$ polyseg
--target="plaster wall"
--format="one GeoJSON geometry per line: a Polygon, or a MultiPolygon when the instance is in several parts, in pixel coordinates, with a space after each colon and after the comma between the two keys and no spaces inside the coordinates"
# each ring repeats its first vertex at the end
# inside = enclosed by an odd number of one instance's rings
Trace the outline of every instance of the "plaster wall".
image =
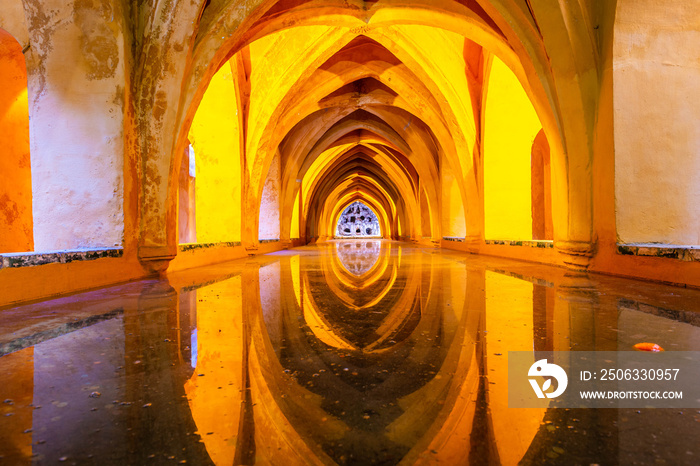
{"type": "Polygon", "coordinates": [[[442,161],[440,174],[441,178],[442,201],[441,203],[442,213],[441,217],[442,235],[446,237],[458,237],[463,238],[466,234],[466,225],[464,208],[457,180],[450,169],[443,156],[442,161]]]}
{"type": "Polygon", "coordinates": [[[3,29],[13,36],[19,43],[23,50],[29,43],[29,38],[25,16],[23,0],[0,0],[0,10],[2,13],[0,16],[0,29],[3,29]]]}
{"type": "Polygon", "coordinates": [[[30,169],[29,127],[26,67],[21,45],[8,33],[0,28],[0,134],[2,138],[2,152],[0,152],[0,253],[33,251],[31,174],[30,169]]]}
{"type": "Polygon", "coordinates": [[[649,0],[618,0],[613,50],[613,67],[616,216],[618,241],[623,243],[652,242],[687,245],[700,244],[700,125],[700,107],[697,103],[700,92],[700,71],[698,49],[700,42],[700,2],[675,1],[657,2],[649,0]]]}
{"type": "Polygon", "coordinates": [[[190,129],[189,138],[194,149],[194,166],[196,185],[196,211],[197,241],[203,243],[241,241],[241,195],[242,191],[238,116],[235,89],[230,65],[225,65],[214,76],[200,104],[190,129]]]}
{"type": "Polygon", "coordinates": [[[508,240],[532,240],[531,193],[531,152],[533,143],[542,126],[532,105],[525,91],[512,71],[500,60],[494,57],[489,77],[484,120],[484,188],[485,234],[486,239],[508,240]]]}
{"type": "Polygon", "coordinates": [[[259,219],[259,224],[258,239],[279,239],[280,231],[280,192],[281,188],[280,171],[280,162],[279,153],[276,153],[271,164],[265,183],[261,199],[259,219]]]}
{"type": "Polygon", "coordinates": [[[29,84],[30,141],[32,173],[35,251],[72,248],[121,246],[123,242],[124,150],[123,136],[125,69],[122,3],[115,1],[98,2],[91,0],[46,0],[24,2],[31,46],[26,55],[29,84]]]}

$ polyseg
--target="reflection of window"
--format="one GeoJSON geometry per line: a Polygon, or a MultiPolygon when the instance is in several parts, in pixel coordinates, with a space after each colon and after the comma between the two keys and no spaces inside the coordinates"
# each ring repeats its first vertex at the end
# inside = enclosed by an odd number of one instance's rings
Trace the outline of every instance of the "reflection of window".
{"type": "Polygon", "coordinates": [[[197,328],[194,328],[191,335],[191,340],[190,344],[191,352],[191,367],[196,369],[197,363],[197,359],[198,339],[197,328]]]}
{"type": "Polygon", "coordinates": [[[381,236],[381,231],[377,216],[370,208],[360,201],[356,201],[348,206],[341,214],[337,224],[336,233],[337,237],[356,237],[381,236]]]}
{"type": "Polygon", "coordinates": [[[369,240],[371,241],[357,242],[355,244],[347,243],[336,243],[336,249],[340,262],[347,271],[356,276],[361,276],[372,268],[378,260],[381,247],[381,242],[376,240],[369,240]]]}

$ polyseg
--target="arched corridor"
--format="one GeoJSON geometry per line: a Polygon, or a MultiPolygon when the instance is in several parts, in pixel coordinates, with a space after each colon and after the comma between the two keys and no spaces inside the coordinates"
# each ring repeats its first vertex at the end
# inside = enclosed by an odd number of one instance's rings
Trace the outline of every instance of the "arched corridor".
{"type": "Polygon", "coordinates": [[[694,9],[655,15],[616,1],[584,6],[519,5],[512,1],[286,1],[169,3],[160,6],[51,8],[39,2],[36,10],[9,0],[1,24],[4,44],[13,44],[26,63],[28,130],[10,129],[14,116],[4,117],[14,141],[24,141],[5,162],[22,166],[3,171],[8,191],[3,205],[3,252],[19,255],[3,258],[3,304],[38,298],[326,240],[336,236],[335,219],[343,206],[360,199],[376,213],[384,236],[418,244],[700,287],[696,219],[698,213],[696,138],[698,112],[683,96],[697,93],[696,70],[683,48],[697,36],[694,9]],[[632,32],[637,24],[649,25],[649,35],[667,34],[676,68],[653,67],[671,50],[658,47],[637,53],[632,32]],[[679,90],[645,119],[626,90],[655,96],[671,79],[679,90]],[[16,270],[21,265],[70,263],[69,280],[62,266],[47,274],[16,270]],[[36,19],[48,15],[61,24],[59,32],[38,26],[36,19]],[[61,64],[73,60],[80,65],[69,70],[61,64]]]}
{"type": "MultiPolygon", "coordinates": [[[[367,411],[373,427],[391,439],[366,450],[378,462],[431,462],[422,454],[433,449],[445,465],[461,455],[506,463],[542,458],[538,418],[504,414],[506,364],[491,355],[515,349],[491,340],[494,351],[482,349],[481,333],[515,322],[530,333],[503,337],[535,352],[579,349],[559,340],[599,329],[606,336],[606,313],[654,302],[664,319],[693,327],[698,309],[691,298],[700,286],[700,112],[693,97],[700,94],[696,47],[700,42],[700,5],[685,1],[626,0],[562,2],[527,0],[178,0],[163,2],[4,0],[0,22],[0,131],[4,141],[0,167],[0,321],[31,336],[65,324],[60,318],[33,332],[33,320],[20,314],[102,287],[148,288],[131,308],[122,304],[124,326],[145,325],[151,300],[178,299],[177,318],[217,324],[221,311],[235,316],[236,343],[217,341],[211,347],[234,345],[225,366],[246,368],[232,383],[244,391],[238,407],[255,397],[271,411],[237,410],[227,427],[236,431],[236,448],[217,432],[199,448],[200,461],[252,464],[256,455],[274,463],[273,445],[260,446],[260,432],[243,429],[252,420],[280,433],[280,448],[316,458],[319,463],[346,463],[360,444],[372,444],[370,430],[346,436],[334,408],[324,404],[332,387],[306,388],[307,368],[288,352],[309,355],[312,366],[332,373],[322,345],[370,358],[355,365],[359,375],[364,362],[380,370],[415,371],[417,380],[390,382],[373,402],[357,398],[364,392],[341,374],[343,401],[367,411]],[[433,401],[457,406],[456,396],[482,400],[452,411],[439,405],[419,407],[416,398],[436,385],[444,392],[433,401]],[[373,360],[375,350],[390,362],[405,357],[448,369],[441,383],[421,368],[373,360]],[[296,393],[307,402],[280,401],[281,367],[299,375],[296,393]],[[222,294],[236,311],[221,302],[204,316],[191,286],[222,294]],[[509,416],[525,426],[512,450],[501,444],[509,416]],[[440,345],[393,351],[417,333],[439,338],[440,345]],[[571,326],[557,327],[561,308],[573,307],[579,293],[585,297],[587,311],[571,311],[571,326]],[[447,432],[459,425],[489,446],[487,451],[447,432]],[[328,432],[294,423],[307,410],[317,423],[331,420],[328,432]],[[639,282],[657,287],[653,299],[633,297],[639,282]],[[403,416],[378,402],[402,403],[403,416]],[[294,332],[293,343],[282,344],[283,330],[294,332]],[[595,295],[601,285],[619,300],[595,295]],[[493,377],[494,387],[482,386],[481,377],[493,377]],[[473,354],[458,348],[475,344],[473,354]]],[[[161,356],[202,365],[217,351],[202,345],[203,332],[182,331],[178,351],[161,356]]],[[[186,425],[214,423],[216,409],[198,397],[178,412],[186,425]]],[[[121,335],[122,356],[144,344],[121,335]]],[[[171,393],[203,390],[195,376],[171,393]]],[[[615,442],[604,445],[607,453],[625,449],[615,442]]],[[[590,349],[614,349],[596,341],[590,349]]],[[[355,411],[353,421],[362,424],[364,414],[355,411]]],[[[127,382],[123,398],[136,390],[127,382]]],[[[611,328],[627,328],[617,319],[611,328]]]]}

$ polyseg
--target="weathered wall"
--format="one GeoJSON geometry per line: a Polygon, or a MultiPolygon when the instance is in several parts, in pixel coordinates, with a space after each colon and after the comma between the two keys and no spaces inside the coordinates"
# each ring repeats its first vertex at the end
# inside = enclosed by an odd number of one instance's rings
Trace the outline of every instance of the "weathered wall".
{"type": "Polygon", "coordinates": [[[536,136],[542,127],[528,96],[512,71],[499,58],[494,58],[489,76],[484,119],[484,187],[485,239],[528,240],[532,239],[531,194],[531,149],[536,136]]]}
{"type": "Polygon", "coordinates": [[[29,43],[29,37],[25,17],[23,0],[2,0],[0,3],[0,10],[3,14],[0,14],[0,29],[3,29],[15,38],[23,50],[29,43]]]}
{"type": "Polygon", "coordinates": [[[677,0],[658,2],[647,0],[618,0],[613,53],[616,206],[618,241],[623,242],[655,242],[677,244],[700,244],[700,109],[697,102],[700,95],[700,70],[697,45],[700,41],[700,3],[677,0]]]}
{"type": "Polygon", "coordinates": [[[278,152],[272,162],[265,182],[260,205],[259,226],[258,239],[279,239],[280,231],[280,160],[278,152]]]}
{"type": "Polygon", "coordinates": [[[2,150],[0,154],[0,252],[23,252],[33,250],[31,172],[30,167],[29,124],[26,67],[21,45],[8,33],[0,28],[0,134],[2,138],[2,150]]]}
{"type": "Polygon", "coordinates": [[[34,200],[34,238],[36,251],[69,248],[121,246],[123,241],[124,222],[123,207],[123,170],[124,166],[123,119],[125,68],[121,2],[86,0],[45,0],[24,2],[31,46],[26,55],[29,80],[29,93],[32,176],[34,200]]]}
{"type": "Polygon", "coordinates": [[[197,241],[203,243],[241,241],[241,174],[239,134],[236,97],[231,68],[226,64],[217,73],[212,80],[197,111],[188,136],[195,151],[196,181],[196,209],[197,241]]]}

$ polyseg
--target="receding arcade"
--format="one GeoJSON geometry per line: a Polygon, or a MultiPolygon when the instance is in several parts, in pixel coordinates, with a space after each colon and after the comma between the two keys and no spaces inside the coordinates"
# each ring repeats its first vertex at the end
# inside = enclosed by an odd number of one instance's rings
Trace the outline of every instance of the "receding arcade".
{"type": "MultiPolygon", "coordinates": [[[[335,237],[338,214],[353,202],[362,201],[376,213],[384,237],[437,245],[472,244],[481,240],[553,240],[551,181],[544,194],[544,165],[530,166],[536,135],[549,148],[529,80],[524,80],[524,67],[485,11],[464,9],[462,22],[471,26],[458,33],[452,17],[445,28],[429,25],[426,19],[416,23],[420,9],[410,12],[388,5],[372,14],[371,27],[357,28],[354,12],[342,9],[323,25],[314,15],[302,15],[302,6],[291,7],[285,14],[302,16],[291,27],[278,24],[279,11],[260,19],[245,42],[233,47],[205,88],[200,82],[201,98],[192,100],[193,117],[182,124],[188,138],[199,155],[196,194],[197,229],[221,231],[215,241],[239,242],[251,249],[260,241],[279,240],[285,244],[305,244],[335,237]],[[225,192],[235,201],[224,205],[218,201],[225,192]],[[270,221],[280,227],[269,229],[270,221]]],[[[443,13],[427,7],[421,12],[447,21],[443,13]]],[[[180,194],[187,190],[188,178],[180,177],[180,194]]]]}

